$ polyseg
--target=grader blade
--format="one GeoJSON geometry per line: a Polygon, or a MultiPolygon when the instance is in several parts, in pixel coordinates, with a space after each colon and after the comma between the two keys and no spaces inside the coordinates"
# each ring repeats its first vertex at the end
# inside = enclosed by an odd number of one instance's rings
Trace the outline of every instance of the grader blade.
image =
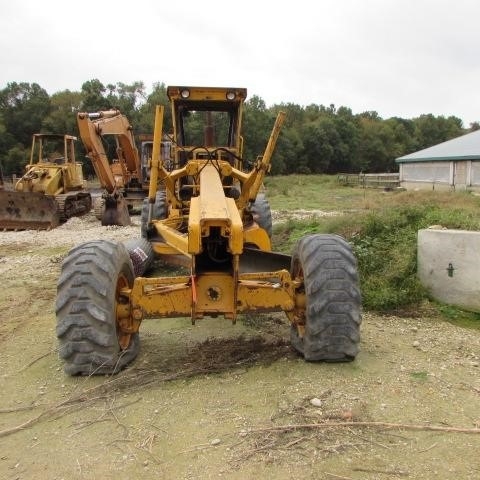
{"type": "Polygon", "coordinates": [[[291,256],[275,252],[268,252],[252,248],[244,248],[243,252],[240,257],[240,273],[272,272],[283,270],[290,271],[291,261],[291,256]]]}
{"type": "Polygon", "coordinates": [[[54,198],[39,192],[30,192],[0,191],[0,230],[47,230],[55,228],[60,224],[60,216],[58,210],[58,204],[54,198]]]}

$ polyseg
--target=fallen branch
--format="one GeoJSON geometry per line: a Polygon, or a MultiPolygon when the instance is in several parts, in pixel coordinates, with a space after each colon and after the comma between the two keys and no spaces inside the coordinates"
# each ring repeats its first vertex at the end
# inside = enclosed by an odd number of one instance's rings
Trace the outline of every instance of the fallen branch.
{"type": "Polygon", "coordinates": [[[45,353],[34,359],[24,366],[17,371],[17,374],[25,370],[40,360],[55,352],[55,350],[52,350],[45,353]]]}
{"type": "Polygon", "coordinates": [[[15,407],[15,408],[0,409],[0,414],[9,413],[14,413],[22,411],[31,410],[32,410],[39,407],[41,405],[35,404],[32,405],[15,407]]]}
{"type": "Polygon", "coordinates": [[[355,467],[351,470],[356,471],[368,473],[377,473],[385,475],[404,476],[409,476],[408,472],[400,470],[390,470],[374,469],[362,467],[355,467]]]}
{"type": "Polygon", "coordinates": [[[307,429],[324,429],[331,428],[354,427],[364,427],[398,429],[413,430],[434,431],[454,433],[480,434],[480,428],[441,427],[443,426],[425,425],[407,424],[380,422],[329,422],[327,423],[293,424],[282,425],[248,430],[248,434],[255,433],[261,433],[277,431],[287,431],[307,429]]]}
{"type": "Polygon", "coordinates": [[[338,475],[331,473],[326,472],[327,477],[332,479],[343,480],[354,480],[350,477],[347,477],[338,475]]]}

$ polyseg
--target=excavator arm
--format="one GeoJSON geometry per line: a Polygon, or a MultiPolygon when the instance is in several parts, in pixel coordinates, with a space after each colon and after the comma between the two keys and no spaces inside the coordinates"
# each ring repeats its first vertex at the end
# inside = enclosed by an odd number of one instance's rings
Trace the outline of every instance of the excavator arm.
{"type": "Polygon", "coordinates": [[[99,125],[90,119],[92,114],[86,113],[77,113],[77,122],[81,139],[87,152],[87,157],[91,160],[93,167],[102,187],[110,194],[114,194],[117,188],[114,176],[105,151],[99,131],[99,125]]]}
{"type": "Polygon", "coordinates": [[[77,113],[77,120],[80,136],[102,187],[105,191],[103,196],[105,200],[105,207],[102,217],[102,225],[129,225],[130,221],[127,204],[124,197],[124,189],[133,182],[141,183],[141,172],[139,156],[135,144],[131,126],[126,117],[117,110],[109,110],[91,113],[83,112],[77,113]],[[106,134],[114,137],[117,145],[116,152],[117,158],[110,162],[104,147],[103,138],[106,134]]]}

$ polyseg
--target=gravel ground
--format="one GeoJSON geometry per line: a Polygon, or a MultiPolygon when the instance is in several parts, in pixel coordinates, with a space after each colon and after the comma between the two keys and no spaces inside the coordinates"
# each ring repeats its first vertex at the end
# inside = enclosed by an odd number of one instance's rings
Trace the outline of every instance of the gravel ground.
{"type": "Polygon", "coordinates": [[[131,217],[132,222],[132,226],[102,226],[99,221],[92,212],[82,217],[75,217],[68,220],[67,222],[56,228],[48,231],[41,231],[29,230],[14,232],[9,231],[5,232],[0,232],[0,245],[25,244],[30,244],[38,246],[48,246],[52,247],[69,245],[74,246],[87,241],[101,238],[121,241],[140,236],[140,216],[131,217]]]}
{"type": "Polygon", "coordinates": [[[287,323],[283,316],[245,317],[234,326],[222,319],[205,319],[192,326],[187,318],[142,322],[140,355],[131,367],[114,378],[67,378],[56,350],[54,303],[61,260],[73,245],[100,238],[122,241],[140,235],[140,217],[132,217],[134,224],[128,227],[102,227],[93,215],[72,219],[57,229],[41,232],[0,232],[0,272],[3,284],[0,299],[0,478],[25,480],[42,478],[57,479],[88,479],[174,478],[191,480],[252,478],[350,480],[382,480],[398,478],[448,480],[477,480],[480,476],[480,336],[478,330],[467,330],[442,321],[427,309],[404,317],[363,313],[361,350],[355,362],[343,364],[306,363],[289,348],[287,323]]]}

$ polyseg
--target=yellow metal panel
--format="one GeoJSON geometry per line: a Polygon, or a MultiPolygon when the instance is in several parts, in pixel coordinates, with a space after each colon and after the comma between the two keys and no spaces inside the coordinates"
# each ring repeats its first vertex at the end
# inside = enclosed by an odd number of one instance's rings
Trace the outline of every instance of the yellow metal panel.
{"type": "Polygon", "coordinates": [[[197,296],[197,301],[195,309],[197,313],[214,314],[231,314],[235,311],[234,302],[234,283],[233,278],[230,274],[214,273],[211,273],[200,276],[195,279],[197,296]]]}
{"type": "Polygon", "coordinates": [[[193,197],[190,202],[189,218],[188,233],[188,252],[193,255],[201,252],[201,242],[200,219],[200,197],[193,197]]]}
{"type": "Polygon", "coordinates": [[[201,171],[200,176],[200,196],[192,198],[190,202],[188,252],[192,254],[197,254],[201,252],[201,237],[209,236],[211,227],[220,227],[222,236],[229,238],[229,244],[230,252],[234,254],[240,254],[243,250],[243,227],[241,218],[234,200],[226,197],[220,177],[219,173],[215,167],[207,164],[201,171]]]}
{"type": "Polygon", "coordinates": [[[183,100],[180,95],[182,90],[189,90],[190,96],[189,94],[188,100],[192,101],[199,100],[210,100],[223,101],[227,102],[226,96],[227,92],[235,92],[236,96],[235,101],[243,101],[247,95],[247,88],[235,88],[215,87],[175,86],[169,86],[167,89],[167,94],[170,100],[183,100]]]}
{"type": "Polygon", "coordinates": [[[134,282],[131,294],[131,300],[132,310],[137,309],[142,309],[144,317],[175,317],[190,316],[192,308],[192,292],[190,282],[190,277],[170,277],[148,278],[137,277],[134,282]]]}
{"type": "Polygon", "coordinates": [[[289,311],[294,310],[295,304],[295,286],[288,271],[284,270],[273,272],[244,273],[240,275],[237,292],[237,312],[261,310],[280,311],[278,310],[289,311]]]}
{"type": "Polygon", "coordinates": [[[179,231],[168,226],[162,222],[156,222],[155,227],[158,233],[162,236],[166,243],[176,250],[181,253],[188,253],[188,240],[187,236],[178,232],[179,231]]]}
{"type": "Polygon", "coordinates": [[[229,242],[230,252],[233,254],[241,254],[243,251],[243,223],[239,213],[234,199],[230,198],[226,198],[226,202],[229,213],[230,221],[230,238],[229,242]]]}
{"type": "MultiPolygon", "coordinates": [[[[152,242],[151,244],[153,249],[156,254],[161,255],[172,255],[179,254],[179,252],[177,248],[175,248],[168,244],[163,242],[152,242]]],[[[191,256],[187,254],[182,252],[182,255],[186,256],[190,260],[191,256]]]]}
{"type": "Polygon", "coordinates": [[[229,212],[226,203],[226,199],[219,173],[213,165],[206,165],[202,170],[200,176],[200,209],[201,221],[211,222],[215,222],[215,220],[223,220],[229,218],[229,212]]]}
{"type": "Polygon", "coordinates": [[[279,283],[248,281],[240,281],[238,286],[237,301],[237,312],[259,311],[263,310],[270,311],[286,311],[293,310],[294,306],[294,302],[289,289],[279,283]]]}
{"type": "Polygon", "coordinates": [[[244,240],[245,244],[252,244],[257,246],[260,250],[267,251],[271,251],[271,242],[266,231],[256,226],[255,227],[246,229],[244,230],[243,235],[244,240]]]}
{"type": "Polygon", "coordinates": [[[194,277],[185,276],[152,278],[136,277],[130,294],[131,310],[139,317],[166,317],[189,316],[193,314],[195,317],[223,315],[227,318],[235,318],[237,312],[260,311],[285,311],[292,322],[301,320],[304,303],[296,304],[296,299],[294,285],[287,271],[244,274],[240,275],[240,281],[236,281],[234,276],[225,272],[211,272],[194,277]]]}

